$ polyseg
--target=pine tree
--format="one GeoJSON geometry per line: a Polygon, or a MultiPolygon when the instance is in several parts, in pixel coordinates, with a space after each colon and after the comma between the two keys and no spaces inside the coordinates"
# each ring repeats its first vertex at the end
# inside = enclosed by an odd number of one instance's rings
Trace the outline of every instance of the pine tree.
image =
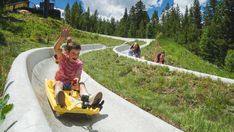
{"type": "Polygon", "coordinates": [[[188,39],[188,43],[190,43],[189,48],[190,46],[190,50],[197,53],[198,51],[198,46],[197,44],[196,46],[194,42],[199,42],[201,35],[202,24],[201,23],[201,16],[200,5],[198,0],[194,0],[193,6],[189,9],[189,25],[187,37],[188,39]],[[190,44],[194,44],[194,45],[192,45],[190,44]]]}
{"type": "Polygon", "coordinates": [[[125,22],[128,20],[128,12],[126,7],[125,10],[124,15],[122,20],[125,22]]]}
{"type": "Polygon", "coordinates": [[[78,16],[82,16],[81,15],[83,12],[82,3],[80,1],[78,4],[78,16]]]}
{"type": "Polygon", "coordinates": [[[97,32],[98,20],[98,12],[96,9],[95,12],[91,15],[90,20],[91,21],[90,26],[90,31],[93,32],[97,32]]]}
{"type": "MultiPolygon", "coordinates": [[[[144,25],[147,25],[147,24],[150,20],[150,19],[148,15],[147,11],[143,11],[143,19],[144,25]]],[[[145,27],[146,27],[147,26],[145,26],[145,27]]]]}
{"type": "Polygon", "coordinates": [[[69,3],[67,3],[65,10],[65,21],[69,24],[71,24],[71,13],[69,3]]]}
{"type": "Polygon", "coordinates": [[[206,3],[204,14],[204,17],[205,21],[204,22],[205,26],[211,25],[210,24],[211,22],[214,17],[214,16],[216,9],[217,4],[217,0],[210,0],[210,1],[206,3]]]}
{"type": "Polygon", "coordinates": [[[128,33],[128,37],[135,37],[136,35],[136,20],[137,18],[136,17],[135,8],[136,7],[132,6],[129,13],[129,19],[130,27],[128,33]]]}
{"type": "Polygon", "coordinates": [[[103,26],[103,21],[105,21],[100,18],[98,18],[97,23],[97,33],[103,34],[104,33],[103,26]]]}
{"type": "Polygon", "coordinates": [[[158,12],[156,11],[155,10],[151,18],[152,26],[153,30],[153,34],[156,35],[156,33],[159,31],[158,26],[159,28],[158,24],[159,22],[158,12]]]}
{"type": "Polygon", "coordinates": [[[120,21],[119,28],[119,35],[123,37],[127,37],[128,36],[129,24],[129,20],[128,15],[127,8],[125,8],[124,16],[123,17],[120,21]]]}
{"type": "Polygon", "coordinates": [[[182,31],[183,37],[183,43],[187,44],[188,42],[188,38],[189,24],[189,17],[188,8],[186,5],[186,8],[183,20],[182,24],[183,32],[182,31]]]}
{"type": "Polygon", "coordinates": [[[197,28],[200,29],[202,28],[201,19],[201,12],[199,0],[194,0],[194,4],[193,7],[194,5],[193,9],[194,13],[193,12],[194,16],[194,21],[197,28]]]}
{"type": "Polygon", "coordinates": [[[1,0],[0,3],[0,16],[3,11],[4,3],[4,2],[5,1],[1,0]]]}
{"type": "Polygon", "coordinates": [[[137,32],[136,27],[134,23],[131,23],[128,33],[128,37],[134,38],[135,36],[136,38],[136,30],[137,32]]]}
{"type": "Polygon", "coordinates": [[[77,20],[78,16],[78,12],[79,6],[77,2],[77,1],[72,5],[71,14],[71,23],[72,27],[77,28],[78,28],[78,18],[77,20]]]}
{"type": "Polygon", "coordinates": [[[223,30],[224,30],[223,32],[224,38],[229,45],[230,48],[233,49],[234,49],[234,23],[233,25],[234,19],[234,1],[232,0],[224,0],[224,7],[223,5],[224,11],[223,9],[224,15],[222,16],[224,16],[222,20],[223,20],[223,30]]]}
{"type": "MultiPolygon", "coordinates": [[[[139,0],[135,5],[136,19],[137,17],[136,21],[136,25],[138,29],[139,27],[141,22],[144,18],[144,11],[146,10],[145,6],[141,0],[139,0]]],[[[143,22],[144,24],[144,21],[143,22]]]]}
{"type": "Polygon", "coordinates": [[[151,20],[154,27],[156,27],[156,26],[158,23],[159,22],[158,11],[155,10],[152,15],[151,20]]]}
{"type": "Polygon", "coordinates": [[[78,3],[76,4],[78,4],[77,9],[77,15],[76,19],[77,23],[77,28],[80,29],[82,28],[82,24],[81,26],[82,22],[82,17],[84,14],[83,15],[82,3],[80,2],[78,3]]]}
{"type": "Polygon", "coordinates": [[[217,7],[218,1],[216,0],[210,0],[210,4],[212,17],[214,16],[216,9],[216,5],[217,7]]]}
{"type": "Polygon", "coordinates": [[[137,36],[135,37],[145,38],[146,34],[145,35],[146,32],[145,27],[143,19],[140,24],[140,27],[137,32],[137,36]]]}
{"type": "Polygon", "coordinates": [[[112,17],[111,19],[110,26],[110,34],[113,35],[114,35],[116,26],[115,23],[116,25],[115,20],[115,18],[112,17]]]}
{"type": "Polygon", "coordinates": [[[195,23],[194,16],[194,7],[191,7],[189,10],[189,22],[191,23],[195,23]]]}
{"type": "Polygon", "coordinates": [[[86,19],[87,21],[86,26],[86,30],[89,31],[90,31],[90,21],[91,23],[90,18],[90,8],[88,7],[86,15],[86,19]]]}
{"type": "Polygon", "coordinates": [[[160,30],[162,33],[165,33],[165,31],[166,19],[165,12],[162,14],[160,27],[161,27],[160,30]]]}
{"type": "Polygon", "coordinates": [[[103,25],[103,30],[104,34],[108,35],[109,34],[108,29],[108,20],[105,20],[104,18],[103,25]]]}
{"type": "Polygon", "coordinates": [[[176,41],[178,41],[181,29],[181,16],[180,9],[178,5],[178,3],[175,9],[175,19],[174,17],[175,21],[174,19],[174,25],[173,23],[174,27],[175,33],[174,37],[176,41]]]}
{"type": "Polygon", "coordinates": [[[212,20],[211,10],[208,2],[207,2],[205,7],[204,16],[204,26],[206,26],[210,25],[210,24],[212,20]]]}
{"type": "Polygon", "coordinates": [[[146,30],[146,37],[149,38],[153,38],[155,36],[154,27],[153,29],[153,24],[150,22],[149,22],[146,27],[147,27],[146,30]]]}

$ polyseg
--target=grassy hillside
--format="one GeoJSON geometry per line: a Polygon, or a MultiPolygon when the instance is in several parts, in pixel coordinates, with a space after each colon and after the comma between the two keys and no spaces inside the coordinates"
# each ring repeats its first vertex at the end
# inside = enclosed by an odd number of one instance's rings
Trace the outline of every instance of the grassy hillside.
{"type": "MultiPolygon", "coordinates": [[[[18,54],[22,52],[30,49],[39,47],[52,46],[58,35],[64,25],[63,21],[50,18],[46,19],[40,17],[36,15],[29,15],[15,14],[13,13],[1,16],[0,17],[0,73],[0,95],[5,84],[6,78],[9,71],[11,65],[14,59],[18,54]]],[[[93,35],[88,33],[84,33],[77,30],[73,29],[72,34],[74,41],[84,44],[89,43],[100,43],[104,44],[108,46],[118,45],[124,42],[123,41],[102,37],[97,35],[93,35]]]]}
{"type": "MultiPolygon", "coordinates": [[[[161,48],[160,47],[159,51],[165,51],[166,55],[166,64],[183,68],[187,69],[201,72],[220,76],[234,79],[234,73],[231,73],[212,64],[206,61],[195,55],[182,46],[178,44],[174,41],[171,39],[163,37],[162,36],[159,40],[161,48]]],[[[142,56],[146,57],[144,58],[151,61],[155,60],[154,59],[154,53],[156,45],[156,42],[153,42],[148,46],[143,49],[142,50],[142,56]]]]}
{"type": "Polygon", "coordinates": [[[96,80],[106,87],[133,103],[137,105],[145,110],[186,131],[194,131],[198,132],[205,131],[218,131],[216,132],[224,131],[229,132],[234,131],[234,85],[228,85],[221,82],[208,79],[199,78],[193,75],[189,74],[173,72],[166,68],[144,65],[146,64],[138,62],[123,57],[119,57],[110,49],[102,51],[92,52],[80,57],[85,64],[84,70],[96,80]],[[101,61],[103,65],[99,65],[101,61]]]}

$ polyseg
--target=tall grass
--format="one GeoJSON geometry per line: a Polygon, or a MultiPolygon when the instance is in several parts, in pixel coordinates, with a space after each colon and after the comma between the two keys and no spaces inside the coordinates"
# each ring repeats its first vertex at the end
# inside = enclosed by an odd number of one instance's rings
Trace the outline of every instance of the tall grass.
{"type": "Polygon", "coordinates": [[[81,58],[85,65],[84,69],[96,80],[106,87],[147,111],[186,131],[193,131],[197,132],[206,131],[234,131],[234,85],[228,85],[218,81],[213,81],[207,78],[199,78],[194,75],[169,71],[169,69],[155,66],[149,66],[142,63],[133,61],[133,60],[122,57],[118,57],[111,49],[107,49],[107,50],[89,53],[81,57],[81,58]]]}

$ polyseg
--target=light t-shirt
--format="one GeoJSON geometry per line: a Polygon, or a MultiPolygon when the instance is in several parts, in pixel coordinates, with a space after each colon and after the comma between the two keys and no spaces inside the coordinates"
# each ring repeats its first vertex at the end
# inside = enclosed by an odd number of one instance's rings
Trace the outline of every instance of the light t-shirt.
{"type": "Polygon", "coordinates": [[[57,73],[56,71],[55,79],[56,81],[60,81],[64,83],[65,84],[71,83],[72,80],[77,77],[80,77],[82,72],[83,67],[83,63],[78,58],[75,63],[70,62],[69,60],[69,56],[66,54],[62,54],[62,56],[58,58],[58,68],[59,66],[57,73]]]}

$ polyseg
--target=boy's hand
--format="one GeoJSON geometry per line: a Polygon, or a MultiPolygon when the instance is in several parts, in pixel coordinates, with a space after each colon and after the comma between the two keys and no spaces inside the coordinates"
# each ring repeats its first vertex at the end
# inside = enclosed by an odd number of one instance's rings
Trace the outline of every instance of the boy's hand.
{"type": "Polygon", "coordinates": [[[78,84],[79,82],[79,78],[74,78],[72,81],[72,90],[79,90],[78,84]]]}
{"type": "Polygon", "coordinates": [[[74,78],[72,81],[72,85],[75,86],[77,86],[79,82],[79,78],[74,78]]]}
{"type": "Polygon", "coordinates": [[[69,27],[65,27],[62,31],[60,35],[62,37],[66,39],[69,35],[70,37],[70,28],[69,27]]]}

